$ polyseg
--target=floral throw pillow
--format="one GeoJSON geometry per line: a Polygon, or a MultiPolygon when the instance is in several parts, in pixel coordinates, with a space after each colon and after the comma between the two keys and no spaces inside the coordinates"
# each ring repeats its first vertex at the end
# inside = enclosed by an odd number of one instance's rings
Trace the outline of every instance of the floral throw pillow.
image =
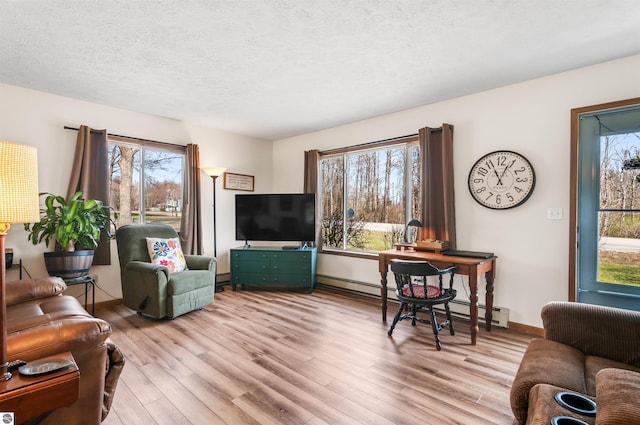
{"type": "Polygon", "coordinates": [[[150,238],[146,238],[149,255],[152,263],[155,264],[165,266],[171,273],[186,270],[186,261],[180,245],[179,238],[164,239],[160,238],[150,238]]]}

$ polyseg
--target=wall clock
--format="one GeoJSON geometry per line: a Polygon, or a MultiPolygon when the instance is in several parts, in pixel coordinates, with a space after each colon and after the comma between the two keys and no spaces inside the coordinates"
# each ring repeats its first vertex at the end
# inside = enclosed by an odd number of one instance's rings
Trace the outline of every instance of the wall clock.
{"type": "Polygon", "coordinates": [[[509,209],[523,204],[532,194],[535,184],[535,172],[530,162],[522,155],[512,151],[502,150],[489,153],[478,159],[471,169],[468,178],[468,187],[472,196],[479,204],[492,209],[509,209]]]}

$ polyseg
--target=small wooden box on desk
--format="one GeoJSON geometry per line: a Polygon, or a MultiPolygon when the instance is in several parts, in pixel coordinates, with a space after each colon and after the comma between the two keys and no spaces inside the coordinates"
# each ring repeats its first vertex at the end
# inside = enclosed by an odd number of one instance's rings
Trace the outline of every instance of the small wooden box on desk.
{"type": "Polygon", "coordinates": [[[427,251],[431,252],[440,253],[445,250],[449,249],[449,245],[448,241],[434,240],[421,240],[414,243],[396,243],[395,246],[396,250],[403,251],[427,251]]]}
{"type": "Polygon", "coordinates": [[[266,288],[302,288],[312,292],[315,284],[317,249],[308,247],[291,249],[279,247],[241,247],[231,249],[230,260],[230,268],[232,289],[236,291],[237,285],[256,286],[266,288]]]}
{"type": "Polygon", "coordinates": [[[51,358],[59,358],[71,361],[72,366],[54,372],[32,376],[25,376],[16,371],[12,373],[12,379],[0,383],[0,412],[14,412],[15,424],[22,424],[58,408],[71,405],[77,400],[79,393],[79,370],[70,352],[61,354],[48,357],[40,360],[51,358]]]}

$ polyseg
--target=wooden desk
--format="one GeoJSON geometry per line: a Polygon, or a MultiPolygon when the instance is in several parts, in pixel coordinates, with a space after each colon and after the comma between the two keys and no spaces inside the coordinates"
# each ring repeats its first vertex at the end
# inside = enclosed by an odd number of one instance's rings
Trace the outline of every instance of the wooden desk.
{"type": "Polygon", "coordinates": [[[485,302],[486,306],[485,318],[487,331],[491,330],[494,283],[496,271],[496,256],[487,259],[466,257],[448,256],[431,252],[417,251],[400,251],[395,249],[379,252],[379,270],[381,277],[382,320],[386,323],[387,301],[387,273],[391,259],[400,259],[422,261],[428,261],[435,266],[441,268],[453,265],[457,266],[456,273],[468,276],[470,292],[470,328],[472,345],[476,345],[478,330],[478,278],[483,272],[486,280],[485,302]]]}
{"type": "Polygon", "coordinates": [[[13,412],[15,417],[15,423],[20,424],[37,422],[48,414],[51,410],[73,404],[77,400],[79,393],[79,371],[71,354],[69,352],[50,357],[69,359],[73,362],[73,366],[58,371],[36,376],[24,376],[14,370],[12,379],[0,383],[0,412],[13,412]]]}

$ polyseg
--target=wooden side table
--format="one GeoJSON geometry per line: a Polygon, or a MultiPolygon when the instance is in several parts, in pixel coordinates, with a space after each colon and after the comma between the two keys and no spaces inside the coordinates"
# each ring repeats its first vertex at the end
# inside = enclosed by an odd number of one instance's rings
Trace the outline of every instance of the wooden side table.
{"type": "Polygon", "coordinates": [[[71,367],[45,374],[33,376],[22,376],[18,371],[14,371],[12,379],[8,381],[0,382],[0,412],[14,412],[15,424],[24,424],[45,415],[54,409],[71,405],[76,401],[79,395],[79,370],[70,352],[58,355],[50,356],[41,360],[49,358],[61,358],[69,360],[73,363],[71,367]]]}
{"type": "Polygon", "coordinates": [[[63,279],[66,285],[69,286],[81,284],[84,284],[85,288],[84,299],[84,306],[87,311],[88,293],[89,286],[91,287],[92,297],[92,310],[91,314],[95,316],[95,279],[89,275],[73,278],[67,278],[63,279]]]}

